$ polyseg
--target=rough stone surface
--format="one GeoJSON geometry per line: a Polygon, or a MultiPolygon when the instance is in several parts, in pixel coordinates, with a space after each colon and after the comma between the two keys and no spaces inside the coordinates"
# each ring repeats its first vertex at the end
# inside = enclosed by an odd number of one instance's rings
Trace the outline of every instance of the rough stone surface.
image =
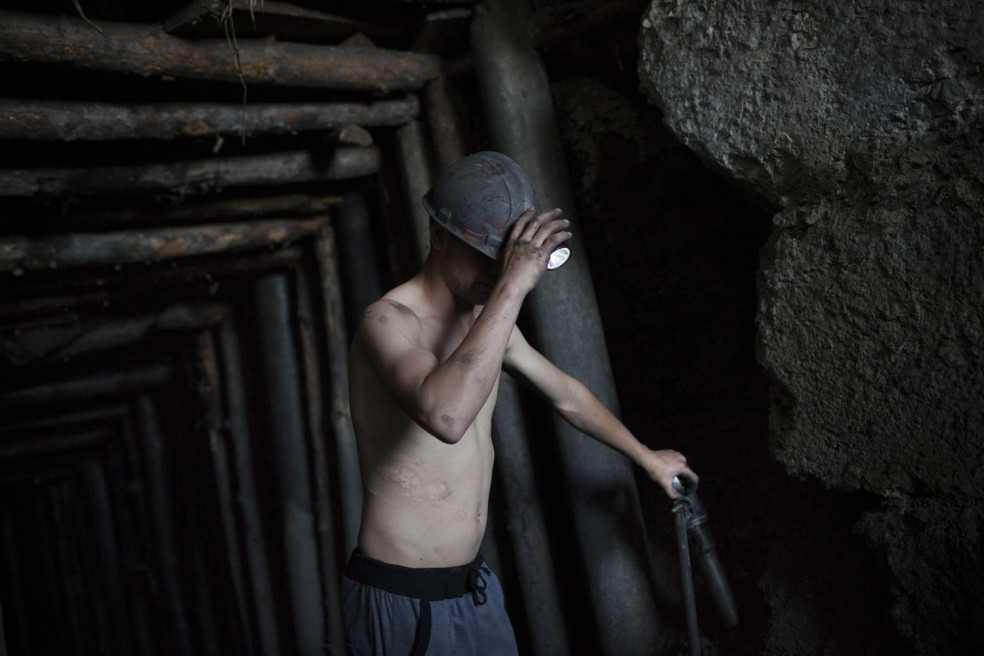
{"type": "MultiPolygon", "coordinates": [[[[983,646],[984,593],[980,592],[984,485],[984,352],[981,302],[984,288],[984,6],[969,0],[823,0],[811,3],[788,0],[654,0],[644,17],[640,38],[639,74],[648,96],[663,109],[666,125],[713,168],[739,182],[775,212],[772,237],[762,253],[758,325],[759,359],[773,379],[770,425],[773,453],[789,472],[839,490],[862,490],[881,499],[856,526],[884,566],[893,591],[892,616],[916,653],[958,653],[983,646]]],[[[779,631],[794,606],[779,593],[771,600],[775,631],[779,631]]],[[[806,646],[783,652],[781,638],[769,639],[771,653],[811,653],[806,646]]]]}

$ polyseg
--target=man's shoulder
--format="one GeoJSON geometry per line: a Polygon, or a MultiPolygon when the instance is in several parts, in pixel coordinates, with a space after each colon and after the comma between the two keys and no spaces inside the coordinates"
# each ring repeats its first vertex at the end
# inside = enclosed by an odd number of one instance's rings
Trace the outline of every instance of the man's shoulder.
{"type": "Polygon", "coordinates": [[[353,340],[353,347],[367,348],[371,351],[381,349],[387,351],[400,345],[419,345],[422,339],[423,325],[417,311],[399,297],[388,294],[367,306],[363,312],[353,340]]]}
{"type": "Polygon", "coordinates": [[[396,297],[387,295],[368,305],[362,312],[361,323],[371,325],[376,324],[385,326],[395,321],[398,323],[409,322],[419,325],[421,322],[417,312],[407,303],[396,297]]]}

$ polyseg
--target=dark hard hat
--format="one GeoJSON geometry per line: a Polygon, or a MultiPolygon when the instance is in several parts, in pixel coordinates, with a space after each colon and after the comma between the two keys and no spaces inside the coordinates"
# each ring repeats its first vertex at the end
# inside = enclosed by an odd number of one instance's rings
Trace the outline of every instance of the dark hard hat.
{"type": "Polygon", "coordinates": [[[490,258],[498,259],[500,248],[511,225],[529,208],[538,206],[539,198],[530,177],[516,162],[501,153],[484,151],[465,157],[448,167],[441,175],[436,183],[422,198],[422,204],[430,216],[455,235],[490,258]]]}

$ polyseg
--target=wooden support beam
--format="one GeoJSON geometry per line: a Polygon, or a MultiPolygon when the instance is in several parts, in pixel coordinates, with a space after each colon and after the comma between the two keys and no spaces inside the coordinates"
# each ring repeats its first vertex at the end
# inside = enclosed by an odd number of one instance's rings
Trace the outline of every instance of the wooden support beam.
{"type": "Polygon", "coordinates": [[[309,87],[380,92],[417,89],[440,72],[441,60],[437,56],[393,50],[312,45],[269,41],[238,40],[238,59],[225,40],[191,41],[168,35],[158,26],[137,26],[113,22],[95,21],[91,24],[79,18],[21,13],[2,10],[0,14],[0,61],[51,63],[89,70],[135,74],[151,77],[163,76],[291,87],[309,87]]]}
{"type": "Polygon", "coordinates": [[[375,174],[381,167],[381,153],[377,146],[362,148],[338,147],[326,165],[321,165],[311,153],[305,151],[200,160],[167,164],[151,164],[144,166],[98,167],[71,169],[41,168],[0,170],[0,196],[31,197],[36,195],[55,196],[90,195],[104,193],[133,193],[169,190],[201,191],[229,186],[282,184],[348,179],[375,174]]]}
{"type": "Polygon", "coordinates": [[[454,8],[437,11],[427,14],[412,46],[413,51],[448,55],[468,49],[468,26],[472,16],[472,11],[468,8],[454,8]]]}
{"type": "MultiPolygon", "coordinates": [[[[410,42],[415,25],[407,21],[386,22],[357,20],[290,3],[270,0],[193,0],[191,3],[163,21],[163,28],[168,33],[188,38],[223,37],[226,29],[231,26],[235,31],[238,39],[274,36],[278,41],[332,44],[338,44],[360,32],[377,44],[390,44],[383,47],[403,48],[410,42]]],[[[321,3],[330,8],[330,3],[321,3]]]]}
{"type": "Polygon", "coordinates": [[[163,330],[198,330],[217,324],[229,314],[230,308],[221,304],[194,306],[178,303],[165,308],[159,312],[137,316],[101,320],[60,327],[54,330],[47,326],[35,328],[22,328],[0,337],[0,342],[7,360],[18,366],[37,361],[66,361],[79,355],[112,349],[145,340],[151,333],[163,330]]]}
{"type": "MultiPolygon", "coordinates": [[[[46,428],[46,421],[42,419],[17,422],[17,428],[25,432],[33,432],[29,437],[21,438],[16,437],[12,438],[6,436],[0,446],[0,459],[7,463],[16,459],[42,461],[49,460],[53,462],[57,454],[69,451],[79,452],[103,446],[107,441],[107,432],[101,428],[94,428],[83,430],[69,430],[65,426],[69,421],[59,421],[63,424],[57,434],[39,438],[33,431],[46,428]]],[[[122,408],[114,408],[108,411],[83,415],[83,419],[103,418],[108,415],[117,419],[122,412],[122,408]]],[[[33,470],[29,472],[18,471],[16,475],[33,476],[38,473],[33,470]]],[[[77,418],[79,414],[74,414],[69,418],[77,418]]]]}
{"type": "Polygon", "coordinates": [[[442,171],[469,152],[466,142],[471,140],[466,138],[463,121],[460,116],[457,106],[461,104],[450,78],[443,75],[426,84],[426,111],[437,157],[437,170],[442,171]]]}
{"type": "Polygon", "coordinates": [[[415,252],[418,262],[422,263],[430,249],[430,217],[422,205],[421,199],[433,184],[434,174],[432,170],[429,144],[425,137],[423,127],[419,121],[412,121],[401,127],[397,132],[396,146],[397,164],[408,210],[409,217],[413,225],[412,233],[414,238],[415,252]]]}
{"type": "MultiPolygon", "coordinates": [[[[323,342],[319,339],[313,295],[321,296],[321,289],[310,287],[308,273],[298,268],[291,272],[294,282],[300,373],[307,411],[308,431],[310,438],[310,456],[313,481],[314,514],[316,527],[325,638],[329,653],[344,653],[346,649],[340,597],[339,564],[336,555],[340,551],[336,538],[342,536],[341,523],[336,520],[336,505],[332,492],[339,489],[333,479],[332,465],[337,463],[334,450],[330,448],[332,427],[326,413],[333,409],[326,402],[331,382],[324,379],[326,366],[331,368],[331,362],[326,362],[323,356],[323,342]]],[[[326,307],[323,312],[328,313],[336,308],[326,307]]]]}
{"type": "Polygon", "coordinates": [[[189,615],[181,585],[182,578],[181,565],[174,526],[174,501],[172,497],[173,487],[169,481],[169,453],[155,401],[149,396],[143,393],[134,405],[135,421],[141,435],[144,449],[141,454],[145,473],[144,485],[147,497],[147,509],[149,516],[149,540],[156,565],[154,571],[159,577],[159,598],[164,609],[162,620],[166,624],[169,638],[172,642],[174,651],[180,653],[192,653],[192,631],[189,615]]]}
{"type": "Polygon", "coordinates": [[[302,656],[324,655],[326,638],[323,603],[319,578],[311,574],[318,571],[317,533],[310,476],[312,466],[308,458],[306,407],[297,359],[298,350],[293,325],[295,307],[289,279],[285,273],[274,273],[257,280],[253,293],[260,347],[254,357],[267,392],[255,395],[257,414],[263,417],[256,429],[264,435],[263,448],[272,461],[274,476],[272,488],[278,499],[288,592],[292,614],[286,621],[292,625],[295,638],[292,653],[302,656]]]}
{"type": "Polygon", "coordinates": [[[218,502],[217,508],[211,509],[218,515],[224,538],[224,549],[217,547],[215,552],[223,555],[222,564],[234,595],[227,603],[235,607],[234,618],[245,645],[257,645],[258,636],[253,635],[254,629],[252,605],[249,595],[249,575],[245,566],[239,538],[239,509],[236,500],[237,493],[230,463],[227,424],[222,401],[224,382],[220,373],[222,369],[215,337],[211,331],[202,331],[197,337],[198,372],[200,376],[199,396],[207,408],[203,422],[207,432],[214,487],[218,502]]]}
{"type": "Polygon", "coordinates": [[[36,406],[59,401],[96,399],[104,395],[134,393],[164,384],[169,380],[173,372],[172,367],[165,365],[151,365],[135,368],[121,368],[116,371],[75,378],[62,379],[56,382],[0,392],[0,411],[30,406],[36,406]]]}
{"type": "Polygon", "coordinates": [[[342,536],[344,543],[344,554],[349,554],[356,546],[361,517],[363,493],[355,436],[349,406],[347,356],[349,341],[346,325],[338,246],[335,232],[325,220],[316,246],[321,280],[327,350],[327,372],[331,403],[329,419],[334,439],[335,469],[337,473],[341,510],[342,536]]]}
{"type": "Polygon", "coordinates": [[[180,103],[149,105],[91,102],[76,102],[24,99],[0,99],[0,139],[51,140],[59,141],[144,139],[165,140],[232,134],[290,133],[338,128],[353,124],[368,127],[401,125],[419,115],[419,101],[414,94],[401,99],[383,100],[371,103],[344,102],[330,103],[266,103],[260,104],[180,103]]]}
{"type": "Polygon", "coordinates": [[[89,265],[103,265],[158,262],[164,260],[236,250],[286,245],[296,240],[317,233],[318,219],[295,220],[278,220],[233,224],[210,225],[187,228],[166,228],[106,233],[81,233],[34,239],[21,236],[0,238],[0,272],[13,272],[16,276],[26,271],[89,265]]]}
{"type": "Polygon", "coordinates": [[[218,332],[221,368],[226,412],[224,419],[227,425],[231,463],[237,483],[236,497],[242,524],[243,547],[246,555],[258,634],[259,652],[262,656],[279,656],[281,652],[275,600],[268,559],[265,533],[260,510],[260,494],[257,488],[256,469],[254,465],[248,413],[249,399],[244,381],[242,349],[233,322],[229,320],[221,323],[218,332]]]}
{"type": "Polygon", "coordinates": [[[224,199],[195,204],[187,201],[178,207],[133,208],[77,211],[70,210],[64,220],[57,223],[70,228],[121,228],[144,225],[163,226],[167,225],[217,222],[272,217],[280,218],[325,215],[331,208],[341,206],[345,200],[343,196],[298,194],[286,194],[277,196],[224,199]]]}

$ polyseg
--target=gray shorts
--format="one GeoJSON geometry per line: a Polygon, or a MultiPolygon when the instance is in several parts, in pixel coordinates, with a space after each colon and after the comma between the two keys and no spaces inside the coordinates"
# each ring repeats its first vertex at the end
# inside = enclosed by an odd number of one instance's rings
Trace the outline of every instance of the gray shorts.
{"type": "Polygon", "coordinates": [[[470,564],[451,568],[405,568],[369,558],[356,549],[346,567],[341,581],[342,605],[349,653],[354,655],[407,656],[418,654],[457,656],[516,656],[518,651],[513,630],[505,610],[502,590],[497,578],[479,557],[470,564]]]}

